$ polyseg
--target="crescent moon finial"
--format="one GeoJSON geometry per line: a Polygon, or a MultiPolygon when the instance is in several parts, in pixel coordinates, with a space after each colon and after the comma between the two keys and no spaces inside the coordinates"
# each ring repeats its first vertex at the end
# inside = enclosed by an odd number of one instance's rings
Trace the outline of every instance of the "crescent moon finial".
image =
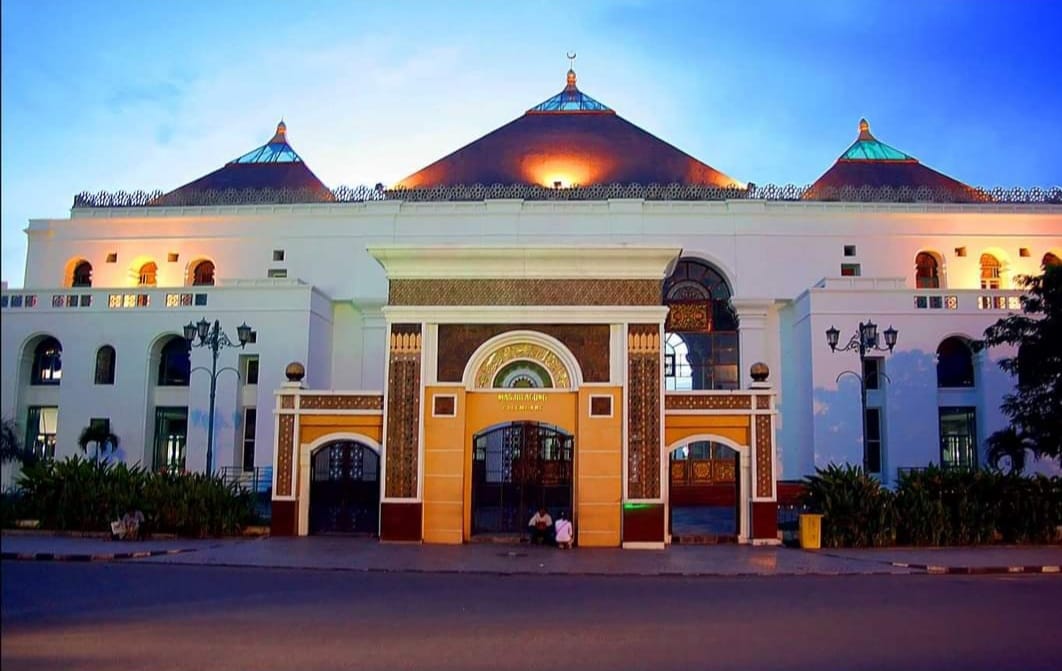
{"type": "Polygon", "coordinates": [[[566,55],[570,62],[570,69],[573,68],[574,60],[575,60],[577,56],[576,52],[572,51],[566,53],[566,55]]]}

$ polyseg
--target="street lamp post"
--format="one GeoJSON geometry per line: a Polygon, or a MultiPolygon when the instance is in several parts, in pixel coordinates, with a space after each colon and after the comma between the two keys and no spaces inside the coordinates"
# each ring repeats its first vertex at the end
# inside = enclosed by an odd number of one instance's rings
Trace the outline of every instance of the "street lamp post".
{"type": "MultiPolygon", "coordinates": [[[[198,322],[190,322],[183,327],[184,336],[192,347],[209,347],[212,355],[212,364],[209,372],[211,376],[210,383],[207,450],[206,457],[206,471],[209,476],[213,473],[213,457],[214,421],[217,377],[222,372],[229,369],[239,375],[239,371],[231,367],[224,367],[219,371],[217,367],[218,356],[221,349],[238,347],[242,349],[250,339],[251,328],[244,322],[237,329],[237,343],[232,342],[220,327],[218,319],[211,325],[204,317],[198,322]]],[[[208,370],[201,366],[191,370],[208,370]]]]}
{"type": "MultiPolygon", "coordinates": [[[[837,377],[837,381],[846,374],[851,374],[858,378],[860,383],[861,403],[861,418],[863,453],[863,470],[869,472],[869,448],[867,436],[866,416],[867,404],[867,386],[865,378],[865,360],[868,352],[877,351],[887,351],[892,352],[896,344],[898,331],[891,326],[883,331],[885,345],[881,347],[876,324],[869,320],[859,324],[858,331],[852,335],[848,343],[843,347],[838,347],[840,332],[833,326],[826,330],[827,343],[833,352],[857,351],[859,356],[861,374],[850,370],[842,371],[837,377]]],[[[887,377],[879,370],[877,375],[887,377]]]]}

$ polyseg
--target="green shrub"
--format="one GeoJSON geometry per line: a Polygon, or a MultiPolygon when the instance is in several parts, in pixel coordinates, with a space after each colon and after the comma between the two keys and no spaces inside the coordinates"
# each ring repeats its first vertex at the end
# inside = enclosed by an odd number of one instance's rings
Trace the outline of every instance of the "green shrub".
{"type": "Polygon", "coordinates": [[[823,515],[823,546],[828,547],[868,547],[895,543],[929,546],[986,544],[995,542],[1018,543],[1042,543],[1055,541],[1058,526],[1062,525],[1062,478],[1041,476],[1027,477],[990,471],[967,471],[947,470],[934,466],[901,475],[894,494],[857,467],[831,465],[806,479],[805,503],[823,515]]]}
{"type": "Polygon", "coordinates": [[[164,532],[197,537],[236,533],[254,518],[253,495],[217,478],[199,474],[151,473],[138,466],[92,462],[76,456],[65,460],[42,462],[24,468],[18,482],[23,494],[28,514],[40,519],[42,527],[59,530],[108,531],[110,522],[133,510],[142,510],[146,532],[164,532]]]}
{"type": "Polygon", "coordinates": [[[860,547],[889,545],[895,541],[895,518],[892,492],[882,487],[876,479],[866,474],[862,468],[849,465],[839,466],[831,464],[824,469],[816,469],[816,475],[806,477],[804,500],[811,510],[823,514],[822,527],[822,542],[824,547],[860,547]]]}

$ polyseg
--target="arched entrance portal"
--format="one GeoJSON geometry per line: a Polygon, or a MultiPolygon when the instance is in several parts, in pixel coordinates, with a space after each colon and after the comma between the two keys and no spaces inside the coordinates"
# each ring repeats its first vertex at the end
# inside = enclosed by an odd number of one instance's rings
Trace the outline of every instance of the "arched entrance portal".
{"type": "Polygon", "coordinates": [[[669,490],[670,512],[669,527],[674,543],[736,541],[741,529],[739,487],[741,468],[739,452],[724,444],[713,441],[696,441],[671,450],[669,464],[669,490]]]}
{"type": "Polygon", "coordinates": [[[573,436],[554,426],[536,422],[514,422],[493,427],[475,435],[473,439],[472,480],[472,534],[519,534],[525,531],[528,520],[537,508],[544,507],[555,517],[560,511],[572,511],[573,436]]]}
{"type": "Polygon", "coordinates": [[[309,531],[313,534],[341,533],[348,534],[378,534],[380,484],[379,456],[372,448],[357,441],[343,440],[326,443],[312,455],[309,521],[309,531]]]}

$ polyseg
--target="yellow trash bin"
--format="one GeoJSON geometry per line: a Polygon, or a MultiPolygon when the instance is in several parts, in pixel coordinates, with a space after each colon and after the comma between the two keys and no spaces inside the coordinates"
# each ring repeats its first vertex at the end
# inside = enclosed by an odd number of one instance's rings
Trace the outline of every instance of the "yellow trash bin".
{"type": "Polygon", "coordinates": [[[802,514],[799,516],[800,546],[804,549],[821,549],[821,521],[823,516],[820,514],[802,514]]]}

